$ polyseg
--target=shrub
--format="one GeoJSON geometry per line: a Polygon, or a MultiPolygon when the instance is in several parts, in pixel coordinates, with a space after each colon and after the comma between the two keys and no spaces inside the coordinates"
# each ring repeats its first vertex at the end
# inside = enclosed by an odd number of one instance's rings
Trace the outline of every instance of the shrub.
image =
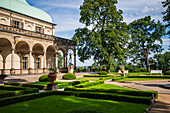
{"type": "Polygon", "coordinates": [[[81,109],[79,110],[78,110],[67,112],[68,113],[104,113],[104,112],[93,110],[81,109]]]}
{"type": "Polygon", "coordinates": [[[72,79],[76,79],[76,75],[72,73],[68,73],[62,76],[64,77],[61,78],[66,79],[70,79],[68,80],[72,79]]]}
{"type": "Polygon", "coordinates": [[[170,71],[165,71],[164,75],[170,75],[170,71]]]}
{"type": "Polygon", "coordinates": [[[101,71],[100,73],[99,71],[99,75],[105,75],[109,74],[105,71],[101,71]]]}
{"type": "Polygon", "coordinates": [[[82,75],[85,77],[109,77],[109,75],[82,75]]]}
{"type": "Polygon", "coordinates": [[[74,86],[78,88],[83,88],[96,85],[99,84],[104,84],[104,81],[103,80],[99,80],[97,81],[91,82],[87,82],[80,84],[74,86]]]}
{"type": "Polygon", "coordinates": [[[47,74],[40,76],[39,81],[40,82],[50,82],[50,80],[48,78],[48,74],[47,74]]]}

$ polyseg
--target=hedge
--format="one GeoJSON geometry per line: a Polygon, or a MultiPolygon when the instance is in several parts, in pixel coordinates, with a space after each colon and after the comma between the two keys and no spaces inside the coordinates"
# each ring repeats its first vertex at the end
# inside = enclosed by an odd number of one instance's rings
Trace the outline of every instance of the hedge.
{"type": "Polygon", "coordinates": [[[161,78],[170,79],[170,76],[129,76],[126,78],[161,78]]]}
{"type": "Polygon", "coordinates": [[[1,94],[0,92],[0,98],[4,98],[14,96],[26,94],[39,92],[40,91],[36,88],[30,88],[22,87],[12,86],[8,86],[4,85],[6,86],[0,86],[0,90],[12,90],[12,92],[3,93],[1,94]]]}
{"type": "Polygon", "coordinates": [[[65,83],[57,84],[57,88],[60,89],[65,88],[69,86],[72,86],[80,84],[87,82],[89,82],[89,80],[82,80],[80,81],[76,81],[65,83]]]}
{"type": "Polygon", "coordinates": [[[45,85],[37,85],[24,83],[19,83],[9,82],[7,83],[3,83],[6,85],[19,86],[27,87],[36,88],[41,89],[39,90],[46,89],[47,86],[45,85]]]}
{"type": "Polygon", "coordinates": [[[136,90],[132,90],[118,89],[98,89],[84,88],[78,88],[72,87],[68,87],[64,89],[66,90],[64,91],[72,91],[87,92],[99,92],[112,93],[121,94],[128,95],[137,96],[148,97],[152,97],[153,93],[154,95],[154,97],[157,98],[158,96],[158,92],[156,91],[148,91],[136,90]]]}
{"type": "Polygon", "coordinates": [[[101,71],[100,73],[99,71],[99,75],[105,75],[109,74],[105,71],[101,71]]]}
{"type": "Polygon", "coordinates": [[[103,80],[99,80],[97,81],[91,82],[87,82],[80,84],[74,86],[78,88],[83,88],[96,85],[99,84],[104,84],[104,81],[103,80]]]}
{"type": "Polygon", "coordinates": [[[170,71],[165,71],[164,75],[170,75],[170,71]]]}
{"type": "Polygon", "coordinates": [[[47,74],[40,76],[39,81],[40,82],[50,82],[50,80],[48,78],[48,74],[47,74]]]}
{"type": "Polygon", "coordinates": [[[83,77],[109,77],[109,75],[83,75],[83,77]]]}
{"type": "Polygon", "coordinates": [[[43,97],[51,95],[66,95],[70,96],[70,95],[74,96],[90,98],[97,99],[104,99],[108,100],[121,101],[137,103],[147,104],[151,104],[151,98],[147,97],[144,97],[132,96],[119,94],[119,95],[116,94],[96,92],[82,92],[66,91],[63,92],[59,91],[46,91],[48,92],[35,93],[29,94],[18,96],[11,97],[0,99],[0,107],[3,106],[16,103],[19,102],[30,100],[43,97]]]}
{"type": "Polygon", "coordinates": [[[63,79],[67,79],[71,80],[72,79],[76,79],[76,75],[72,73],[67,73],[63,75],[62,78],[63,79]]]}

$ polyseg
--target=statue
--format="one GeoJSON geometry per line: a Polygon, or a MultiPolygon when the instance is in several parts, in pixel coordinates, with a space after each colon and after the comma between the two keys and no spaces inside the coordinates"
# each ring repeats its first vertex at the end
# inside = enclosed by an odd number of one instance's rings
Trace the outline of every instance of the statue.
{"type": "Polygon", "coordinates": [[[70,51],[69,56],[69,65],[73,65],[72,62],[72,55],[70,51]]]}

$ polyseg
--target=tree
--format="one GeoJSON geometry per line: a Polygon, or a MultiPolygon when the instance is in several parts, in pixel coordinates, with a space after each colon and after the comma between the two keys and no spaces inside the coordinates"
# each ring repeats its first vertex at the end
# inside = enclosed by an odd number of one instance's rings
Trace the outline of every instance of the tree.
{"type": "Polygon", "coordinates": [[[150,71],[149,58],[149,54],[151,54],[151,52],[161,52],[163,50],[161,45],[154,43],[157,41],[161,43],[162,45],[162,40],[161,38],[164,34],[165,36],[165,28],[160,21],[156,22],[153,19],[152,21],[150,16],[146,16],[146,17],[136,20],[129,24],[130,34],[131,32],[131,41],[129,45],[130,51],[132,52],[134,60],[139,60],[145,58],[145,63],[148,72],[150,71]]]}
{"type": "Polygon", "coordinates": [[[58,52],[58,56],[57,54],[58,60],[58,68],[62,68],[63,66],[63,60],[64,58],[60,55],[62,54],[58,52]]]}
{"type": "Polygon", "coordinates": [[[80,22],[85,25],[85,27],[76,29],[73,38],[73,40],[77,46],[78,52],[78,56],[80,57],[80,61],[85,62],[83,61],[92,57],[90,56],[94,56],[94,60],[95,60],[101,65],[107,65],[107,72],[110,73],[110,68],[113,62],[112,61],[116,59],[121,62],[124,58],[126,49],[125,46],[129,38],[127,26],[125,22],[121,22],[123,21],[122,12],[122,10],[117,11],[115,3],[116,4],[118,4],[117,0],[84,0],[83,5],[79,7],[81,11],[80,14],[81,15],[80,22]]]}
{"type": "MultiPolygon", "coordinates": [[[[165,11],[161,13],[165,16],[163,16],[163,21],[167,22],[169,23],[165,26],[168,27],[170,27],[170,0],[166,0],[162,2],[164,8],[168,7],[167,8],[166,11],[165,11]]],[[[167,34],[170,35],[170,28],[169,28],[167,34]]]]}

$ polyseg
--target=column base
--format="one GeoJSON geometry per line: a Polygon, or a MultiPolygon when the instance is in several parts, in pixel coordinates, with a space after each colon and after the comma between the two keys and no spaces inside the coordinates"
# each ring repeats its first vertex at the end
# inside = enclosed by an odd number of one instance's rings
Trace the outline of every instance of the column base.
{"type": "Polygon", "coordinates": [[[11,70],[10,68],[10,73],[11,75],[15,74],[15,69],[13,67],[11,70]]]}
{"type": "Polygon", "coordinates": [[[32,74],[33,73],[33,69],[31,68],[29,68],[28,71],[29,74],[32,74]]]}

